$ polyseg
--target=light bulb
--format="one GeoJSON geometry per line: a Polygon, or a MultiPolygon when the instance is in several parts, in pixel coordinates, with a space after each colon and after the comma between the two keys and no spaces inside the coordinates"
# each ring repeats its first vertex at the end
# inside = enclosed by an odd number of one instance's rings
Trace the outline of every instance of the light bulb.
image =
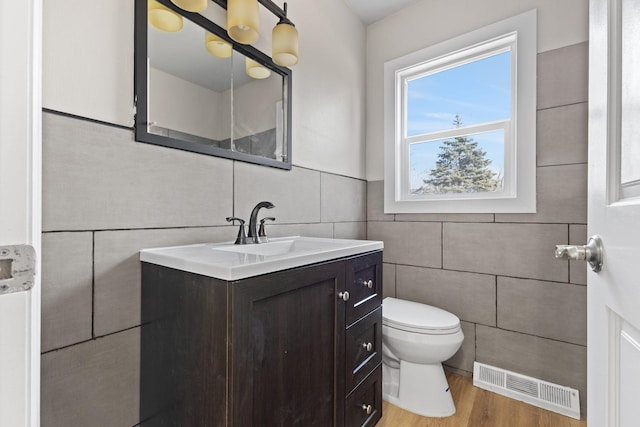
{"type": "Polygon", "coordinates": [[[171,0],[175,5],[187,11],[197,13],[202,11],[207,8],[207,0],[171,0]]]}
{"type": "Polygon", "coordinates": [[[228,0],[227,5],[227,30],[230,37],[239,43],[246,44],[254,43],[259,38],[259,10],[257,0],[228,0]]]}
{"type": "Polygon", "coordinates": [[[218,36],[209,32],[205,32],[205,45],[208,51],[213,55],[220,58],[229,58],[232,54],[232,45],[218,36]]]}
{"type": "Polygon", "coordinates": [[[148,19],[152,26],[160,30],[170,32],[176,32],[182,29],[183,25],[183,17],[172,10],[156,1],[157,0],[148,0],[148,19]]]}
{"type": "Polygon", "coordinates": [[[254,60],[250,59],[251,58],[246,58],[246,62],[245,66],[247,74],[251,77],[255,79],[266,79],[271,75],[271,71],[265,67],[254,60]]]}

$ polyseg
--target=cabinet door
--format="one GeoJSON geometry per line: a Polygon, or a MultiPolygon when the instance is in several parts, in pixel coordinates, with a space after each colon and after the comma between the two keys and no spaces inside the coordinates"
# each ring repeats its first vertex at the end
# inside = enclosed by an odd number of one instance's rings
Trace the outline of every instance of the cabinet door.
{"type": "Polygon", "coordinates": [[[226,333],[227,317],[227,283],[220,280],[142,262],[141,347],[140,386],[140,426],[147,427],[170,426],[226,426],[226,399],[227,337],[226,333]]]}
{"type": "Polygon", "coordinates": [[[344,302],[336,297],[336,291],[345,287],[345,262],[334,262],[243,280],[232,284],[232,319],[231,323],[233,354],[231,361],[232,380],[231,385],[233,426],[341,426],[343,417],[336,402],[344,402],[344,360],[336,355],[344,355],[344,302]]]}
{"type": "Polygon", "coordinates": [[[346,365],[346,392],[348,393],[367,376],[371,373],[372,370],[382,362],[382,308],[380,307],[348,327],[346,331],[346,349],[345,353],[346,365]]]}
{"type": "Polygon", "coordinates": [[[363,256],[352,258],[347,261],[347,289],[350,295],[349,299],[346,306],[346,324],[348,325],[362,317],[381,305],[382,301],[382,252],[375,252],[363,256]]]}
{"type": "Polygon", "coordinates": [[[346,398],[345,421],[345,427],[373,427],[380,419],[382,415],[382,366],[380,365],[346,398]]]}

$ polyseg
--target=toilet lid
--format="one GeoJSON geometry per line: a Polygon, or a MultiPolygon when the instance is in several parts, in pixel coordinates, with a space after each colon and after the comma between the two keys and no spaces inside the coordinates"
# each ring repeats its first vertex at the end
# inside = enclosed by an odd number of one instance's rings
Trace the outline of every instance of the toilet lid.
{"type": "Polygon", "coordinates": [[[456,332],[460,327],[460,321],[458,317],[448,311],[425,304],[388,297],[383,300],[383,324],[388,326],[407,331],[416,332],[444,334],[456,332]]]}

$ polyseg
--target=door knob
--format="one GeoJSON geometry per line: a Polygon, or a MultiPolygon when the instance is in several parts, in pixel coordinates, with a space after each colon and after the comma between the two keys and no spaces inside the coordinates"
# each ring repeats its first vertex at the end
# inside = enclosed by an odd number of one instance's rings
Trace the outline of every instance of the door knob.
{"type": "Polygon", "coordinates": [[[344,301],[348,301],[350,297],[350,295],[348,291],[343,291],[345,292],[339,292],[338,294],[338,298],[342,299],[344,301]]]}
{"type": "Polygon", "coordinates": [[[590,265],[593,271],[597,272],[601,271],[603,264],[603,247],[602,240],[597,234],[589,238],[588,244],[583,246],[577,245],[556,245],[555,257],[559,259],[572,260],[586,260],[590,265]]]}

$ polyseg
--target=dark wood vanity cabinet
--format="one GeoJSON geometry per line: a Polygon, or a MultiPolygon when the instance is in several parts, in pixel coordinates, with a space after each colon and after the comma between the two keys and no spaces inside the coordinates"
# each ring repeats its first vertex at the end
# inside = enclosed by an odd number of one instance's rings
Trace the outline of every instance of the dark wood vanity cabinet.
{"type": "Polygon", "coordinates": [[[302,426],[335,427],[372,426],[381,418],[382,303],[382,251],[361,255],[230,282],[142,262],[141,395],[141,426],[302,426]]]}

